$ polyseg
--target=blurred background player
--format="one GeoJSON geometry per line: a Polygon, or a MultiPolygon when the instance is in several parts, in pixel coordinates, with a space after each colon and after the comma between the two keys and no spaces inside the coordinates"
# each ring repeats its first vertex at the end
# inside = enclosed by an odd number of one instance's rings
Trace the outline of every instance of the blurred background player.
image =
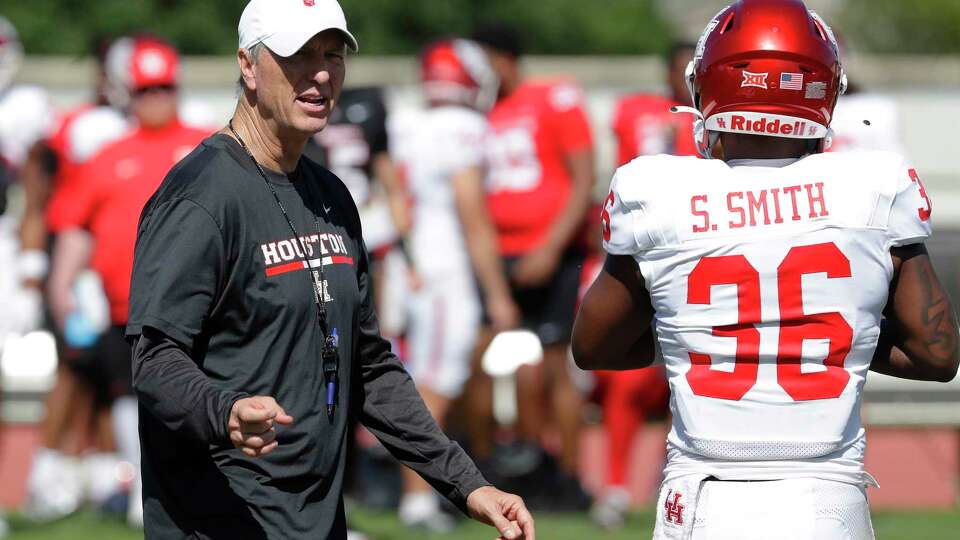
{"type": "Polygon", "coordinates": [[[339,106],[332,112],[328,126],[309,140],[305,152],[306,156],[336,173],[347,187],[360,211],[367,249],[379,259],[398,239],[396,221],[405,218],[405,208],[398,211],[390,206],[389,192],[401,188],[397,170],[389,154],[388,116],[382,88],[374,87],[353,87],[343,89],[339,106]]]}
{"type": "MultiPolygon", "coordinates": [[[[521,311],[521,326],[536,333],[544,348],[544,360],[539,366],[524,366],[517,372],[518,428],[522,452],[542,455],[541,445],[548,417],[560,434],[559,470],[551,479],[533,483],[549,495],[557,509],[584,510],[591,501],[577,478],[582,396],[570,377],[568,349],[584,252],[576,240],[587,211],[594,182],[593,145],[580,87],[565,79],[536,81],[525,79],[521,67],[522,42],[516,30],[502,23],[479,27],[472,37],[483,46],[500,81],[498,100],[488,116],[492,130],[490,142],[490,170],[487,177],[487,202],[498,236],[498,241],[514,299],[521,311]]],[[[472,404],[472,447],[481,460],[489,454],[492,438],[489,408],[490,382],[475,365],[472,404]]],[[[481,346],[488,342],[489,335],[481,339],[481,346]]]]}
{"type": "MultiPolygon", "coordinates": [[[[857,80],[852,78],[849,82],[846,93],[839,98],[830,127],[834,131],[830,152],[858,150],[880,150],[901,153],[905,152],[901,139],[903,131],[899,116],[899,108],[896,101],[891,97],[869,91],[859,84],[857,80]]],[[[848,58],[850,51],[842,35],[836,34],[843,58],[848,58]]]]}
{"type": "MultiPolygon", "coordinates": [[[[110,326],[98,339],[94,347],[99,375],[107,386],[112,403],[112,417],[116,442],[122,456],[139,470],[139,450],[137,430],[137,404],[131,392],[131,351],[122,334],[127,320],[128,299],[137,226],[142,208],[169,170],[210,132],[184,126],[178,116],[177,88],[178,54],[170,45],[152,37],[119,38],[111,47],[106,58],[111,79],[122,82],[128,93],[128,112],[137,125],[131,132],[107,145],[80,167],[77,180],[57,192],[53,204],[60,204],[63,230],[82,229],[91,235],[90,267],[99,274],[109,306],[110,326]],[[57,201],[61,196],[67,203],[57,201]]],[[[65,253],[58,250],[53,261],[54,272],[65,272],[63,283],[73,283],[87,261],[75,258],[79,253],[65,253]]],[[[131,525],[142,525],[139,484],[136,478],[130,492],[129,517],[131,525]]],[[[69,295],[69,288],[55,293],[69,295]]]]}
{"type": "MultiPolygon", "coordinates": [[[[53,130],[55,115],[46,92],[36,87],[10,85],[21,64],[23,50],[16,30],[7,19],[0,17],[0,269],[0,298],[4,306],[0,313],[0,354],[6,341],[40,328],[43,317],[41,288],[49,266],[43,222],[43,209],[47,170],[36,145],[53,130]]],[[[6,535],[7,526],[0,515],[0,536],[6,535]]]]}
{"type": "MultiPolygon", "coordinates": [[[[117,489],[117,467],[120,461],[116,458],[108,403],[97,397],[105,395],[105,389],[97,388],[98,378],[92,375],[96,360],[89,344],[74,341],[76,334],[70,331],[71,340],[64,340],[64,322],[78,307],[72,282],[58,283],[64,279],[72,279],[73,272],[64,272],[62,267],[49,276],[47,302],[58,341],[58,367],[55,382],[45,399],[45,415],[41,424],[42,444],[34,453],[27,485],[28,498],[24,513],[35,520],[57,519],[75,511],[85,499],[94,504],[104,503],[117,489]]],[[[104,145],[126,133],[131,128],[122,110],[110,103],[110,86],[105,67],[105,56],[112,40],[99,38],[94,41],[91,53],[95,61],[94,93],[91,100],[63,113],[52,135],[43,142],[41,151],[50,165],[51,175],[44,191],[46,233],[51,237],[51,249],[77,253],[76,260],[88,260],[91,247],[88,232],[77,229],[63,230],[65,224],[60,222],[61,206],[71,204],[69,198],[52,196],[60,189],[72,190],[71,183],[77,181],[77,168],[104,145]]]]}
{"type": "MultiPolygon", "coordinates": [[[[412,208],[409,231],[405,231],[414,277],[408,303],[407,352],[406,365],[432,415],[443,426],[451,400],[458,397],[470,371],[470,361],[482,313],[473,275],[475,273],[494,331],[508,330],[517,324],[519,315],[510,292],[497,251],[496,234],[486,210],[483,184],[486,171],[485,149],[490,129],[484,116],[496,98],[498,80],[482,49],[476,43],[462,39],[448,39],[429,44],[420,55],[420,73],[427,109],[394,123],[394,153],[404,172],[412,208]]],[[[433,489],[415,473],[404,468],[404,491],[399,510],[401,521],[408,526],[422,526],[439,531],[452,529],[453,518],[441,512],[433,489]]]]}
{"type": "Polygon", "coordinates": [[[698,155],[689,117],[672,113],[671,108],[675,106],[688,106],[692,104],[684,75],[686,67],[693,56],[695,48],[693,43],[681,42],[672,45],[666,57],[666,71],[665,75],[668,93],[664,95],[647,93],[631,94],[623,97],[616,103],[612,123],[612,127],[617,143],[617,166],[625,164],[637,156],[662,154],[681,155],[698,155]]]}
{"type": "MultiPolygon", "coordinates": [[[[627,468],[635,438],[647,417],[664,412],[667,403],[668,391],[664,369],[659,366],[627,371],[603,371],[597,373],[603,410],[603,423],[607,444],[606,472],[604,487],[591,511],[591,518],[599,525],[608,529],[621,528],[630,507],[627,468]]],[[[621,166],[642,155],[666,154],[684,156],[698,156],[691,123],[688,116],[671,112],[671,108],[677,106],[690,106],[692,102],[685,78],[685,69],[694,56],[695,43],[681,42],[672,45],[666,56],[665,82],[667,86],[667,95],[643,93],[624,96],[617,103],[611,125],[617,141],[617,165],[621,166]]]]}

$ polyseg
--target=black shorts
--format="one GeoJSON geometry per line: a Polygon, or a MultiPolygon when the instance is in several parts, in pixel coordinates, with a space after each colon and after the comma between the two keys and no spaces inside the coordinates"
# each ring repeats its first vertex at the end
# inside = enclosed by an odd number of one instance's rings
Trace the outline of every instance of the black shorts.
{"type": "Polygon", "coordinates": [[[100,336],[94,345],[87,349],[75,349],[65,348],[61,350],[61,354],[76,373],[88,381],[93,386],[97,403],[108,404],[118,397],[132,394],[132,348],[125,338],[125,326],[111,326],[100,336]]]}
{"type": "MultiPolygon", "coordinates": [[[[521,312],[522,317],[521,326],[537,335],[544,346],[570,343],[574,320],[584,256],[581,252],[572,250],[564,253],[553,277],[543,286],[531,288],[518,288],[511,284],[511,294],[521,312]]],[[[508,276],[521,257],[505,257],[504,266],[508,276]]]]}

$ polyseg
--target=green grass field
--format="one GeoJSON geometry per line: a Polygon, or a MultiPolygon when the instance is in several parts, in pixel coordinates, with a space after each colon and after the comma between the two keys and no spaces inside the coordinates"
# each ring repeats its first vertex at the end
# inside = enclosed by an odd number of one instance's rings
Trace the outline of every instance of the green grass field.
{"type": "MultiPolygon", "coordinates": [[[[128,529],[115,521],[106,521],[91,513],[82,513],[52,524],[36,525],[11,516],[12,533],[6,540],[131,540],[142,538],[142,534],[128,529]]],[[[874,523],[877,540],[943,540],[960,537],[960,512],[925,511],[921,512],[874,512],[874,523]]],[[[641,540],[650,537],[653,524],[652,510],[632,515],[625,529],[611,533],[601,531],[592,525],[586,516],[577,514],[564,515],[552,514],[540,514],[536,516],[538,537],[543,540],[641,540]]],[[[464,522],[455,532],[445,535],[431,535],[404,529],[393,514],[357,509],[351,515],[351,523],[374,540],[435,540],[446,539],[469,540],[489,540],[494,537],[490,528],[471,522],[464,522]]]]}

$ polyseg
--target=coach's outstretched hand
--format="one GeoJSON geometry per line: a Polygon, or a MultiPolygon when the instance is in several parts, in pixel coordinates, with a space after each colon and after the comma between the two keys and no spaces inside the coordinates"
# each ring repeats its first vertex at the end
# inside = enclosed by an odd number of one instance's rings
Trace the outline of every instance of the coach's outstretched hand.
{"type": "Polygon", "coordinates": [[[478,521],[494,526],[501,533],[497,540],[535,540],[535,534],[534,519],[519,496],[503,492],[491,486],[486,486],[477,489],[470,493],[467,499],[467,506],[471,516],[478,521]]]}
{"type": "Polygon", "coordinates": [[[234,446],[239,449],[245,454],[252,457],[264,456],[274,450],[277,446],[275,424],[288,425],[292,423],[294,419],[286,413],[282,407],[270,396],[255,396],[237,400],[231,409],[228,425],[229,437],[234,446]]]}

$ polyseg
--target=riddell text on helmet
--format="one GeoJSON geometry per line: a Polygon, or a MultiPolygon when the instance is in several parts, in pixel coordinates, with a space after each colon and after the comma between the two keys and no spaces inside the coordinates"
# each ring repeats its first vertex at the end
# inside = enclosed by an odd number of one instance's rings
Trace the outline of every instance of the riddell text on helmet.
{"type": "MultiPolygon", "coordinates": [[[[730,125],[729,129],[743,132],[775,135],[779,134],[786,135],[803,136],[806,131],[809,136],[817,134],[817,126],[811,125],[804,121],[796,121],[792,123],[781,122],[778,118],[769,122],[765,117],[758,120],[750,120],[743,116],[733,114],[730,118],[730,125]]],[[[726,119],[720,118],[716,121],[719,128],[726,128],[726,119]]]]}

